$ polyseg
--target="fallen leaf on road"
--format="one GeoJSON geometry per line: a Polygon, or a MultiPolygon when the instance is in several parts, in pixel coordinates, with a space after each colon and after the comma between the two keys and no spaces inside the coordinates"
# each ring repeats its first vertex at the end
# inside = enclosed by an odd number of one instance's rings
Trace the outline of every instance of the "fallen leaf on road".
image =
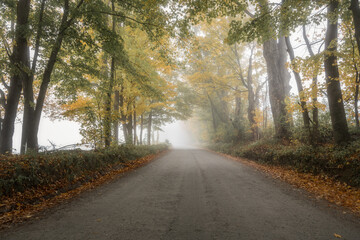
{"type": "Polygon", "coordinates": [[[338,234],[334,233],[334,236],[337,238],[342,238],[342,236],[338,234]]]}

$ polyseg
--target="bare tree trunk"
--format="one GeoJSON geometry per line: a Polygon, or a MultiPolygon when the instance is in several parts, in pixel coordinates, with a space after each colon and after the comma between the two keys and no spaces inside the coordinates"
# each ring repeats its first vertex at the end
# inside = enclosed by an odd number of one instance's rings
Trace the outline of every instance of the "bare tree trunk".
{"type": "Polygon", "coordinates": [[[268,108],[267,101],[268,89],[268,85],[266,80],[264,99],[264,103],[263,118],[263,131],[264,133],[267,128],[267,114],[268,108]]]}
{"type": "Polygon", "coordinates": [[[126,126],[127,130],[127,136],[126,143],[131,144],[133,144],[133,115],[131,114],[129,114],[127,118],[127,122],[126,126]]]}
{"type": "Polygon", "coordinates": [[[140,140],[139,138],[140,142],[140,145],[144,144],[143,143],[143,138],[142,140],[143,136],[143,114],[141,114],[140,121],[140,138],[139,136],[140,140]]]}
{"type": "MultiPolygon", "coordinates": [[[[51,79],[51,75],[55,64],[56,63],[58,54],[61,48],[62,43],[65,36],[66,30],[71,25],[72,21],[68,19],[69,13],[69,0],[64,0],[64,10],[58,35],[52,48],[47,64],[46,64],[39,91],[38,95],[35,109],[32,124],[32,126],[29,131],[28,141],[27,143],[28,149],[32,149],[37,151],[38,147],[38,141],[37,137],[38,133],[41,116],[47,90],[51,79]]],[[[84,0],[80,0],[76,7],[78,9],[82,4],[84,0]]]]}
{"type": "Polygon", "coordinates": [[[29,77],[23,80],[24,107],[23,120],[22,133],[20,153],[23,154],[26,152],[26,145],[29,139],[29,131],[33,124],[34,110],[35,112],[34,105],[34,100],[33,85],[34,77],[36,70],[37,63],[40,45],[40,39],[42,35],[43,16],[45,8],[45,4],[46,0],[42,0],[40,5],[39,20],[37,28],[37,33],[35,43],[34,55],[31,68],[31,73],[29,77]]]}
{"type": "Polygon", "coordinates": [[[15,33],[15,40],[16,44],[14,44],[13,53],[10,60],[12,65],[16,68],[13,75],[11,76],[10,87],[5,108],[5,114],[1,134],[1,140],[0,153],[12,153],[13,144],[12,139],[14,131],[14,126],[17,110],[22,88],[22,82],[29,78],[29,76],[27,72],[30,68],[29,49],[28,45],[27,36],[29,30],[29,26],[30,0],[19,0],[17,6],[17,21],[15,33]]]}
{"type": "Polygon", "coordinates": [[[127,142],[128,136],[126,125],[126,116],[124,112],[125,107],[124,102],[124,86],[122,85],[121,84],[119,96],[120,114],[120,118],[122,122],[122,126],[124,138],[125,142],[127,142]]]}
{"type": "Polygon", "coordinates": [[[264,42],[263,47],[263,51],[264,57],[266,61],[268,77],[269,87],[269,96],[271,107],[275,128],[275,136],[280,139],[288,139],[290,136],[290,123],[288,113],[287,113],[285,100],[289,93],[289,81],[290,77],[287,71],[286,66],[286,57],[285,38],[281,37],[278,43],[275,39],[271,39],[264,42]]]}
{"type": "Polygon", "coordinates": [[[241,98],[238,96],[236,96],[235,99],[235,119],[236,119],[240,118],[241,112],[241,98]]]}
{"type": "Polygon", "coordinates": [[[136,117],[137,119],[136,112],[136,108],[135,101],[133,106],[134,108],[133,120],[134,132],[133,136],[134,134],[134,142],[133,140],[134,145],[137,145],[137,135],[136,131],[137,127],[137,122],[136,117]]]}
{"type": "Polygon", "coordinates": [[[119,122],[120,116],[119,112],[120,98],[120,94],[118,90],[116,90],[114,94],[114,113],[115,117],[113,125],[114,129],[114,140],[116,144],[117,145],[118,145],[119,139],[119,122]]]}
{"type": "MultiPolygon", "coordinates": [[[[109,84],[107,92],[106,104],[105,119],[104,133],[105,141],[105,147],[109,147],[111,144],[111,133],[112,113],[112,96],[115,77],[115,58],[113,55],[111,58],[111,64],[110,75],[109,84]]],[[[113,14],[112,19],[112,32],[116,32],[116,18],[113,14]]],[[[111,1],[112,10],[113,12],[115,11],[115,7],[114,0],[111,1]]]]}
{"type": "Polygon", "coordinates": [[[326,51],[324,63],[325,67],[325,71],[327,87],[327,93],[333,130],[334,134],[335,142],[339,144],[350,141],[350,135],[349,135],[342,95],[339,77],[339,74],[336,55],[337,51],[338,27],[338,4],[339,4],[337,0],[331,0],[328,6],[328,21],[326,34],[325,41],[325,47],[326,51]]]}
{"type": "MultiPolygon", "coordinates": [[[[358,128],[360,127],[359,120],[358,104],[359,94],[359,83],[360,81],[359,81],[356,86],[355,90],[354,103],[355,113],[355,117],[356,127],[358,128]]],[[[357,73],[357,77],[359,80],[359,73],[357,73]]]]}
{"type": "MultiPolygon", "coordinates": [[[[318,81],[317,77],[318,71],[315,72],[312,82],[312,88],[313,88],[311,97],[312,99],[313,108],[312,110],[313,136],[313,137],[316,142],[316,139],[319,135],[319,118],[318,113],[319,113],[317,105],[318,103],[318,81]]],[[[308,39],[306,32],[306,27],[307,26],[303,25],[303,37],[305,41],[308,51],[311,57],[314,57],[315,55],[313,51],[309,40],[308,39]]]]}
{"type": "Polygon", "coordinates": [[[155,131],[153,128],[151,136],[152,140],[152,144],[156,144],[155,137],[155,131]]]}
{"type": "MultiPolygon", "coordinates": [[[[304,126],[307,131],[308,131],[310,136],[309,137],[311,138],[310,124],[310,120],[309,113],[308,113],[306,100],[303,95],[303,88],[300,74],[294,70],[293,69],[293,74],[294,74],[298,90],[300,103],[302,111],[304,126]]],[[[292,64],[295,59],[294,51],[290,41],[290,39],[289,37],[285,37],[287,48],[292,64]]]]}
{"type": "Polygon", "coordinates": [[[122,124],[124,139],[127,144],[128,135],[127,128],[127,124],[125,123],[122,124]]]}
{"type": "Polygon", "coordinates": [[[247,81],[247,82],[246,86],[248,90],[248,118],[250,125],[250,126],[252,133],[252,139],[255,141],[257,139],[258,133],[258,127],[256,121],[256,112],[255,95],[253,87],[252,70],[252,68],[253,48],[252,47],[249,61],[247,81]]]}
{"type": "Polygon", "coordinates": [[[211,102],[210,109],[211,107],[212,119],[214,133],[216,131],[217,127],[216,118],[213,105],[211,101],[210,104],[211,102]]]}
{"type": "Polygon", "coordinates": [[[148,139],[148,145],[151,145],[151,136],[152,120],[152,110],[150,110],[148,120],[148,130],[147,128],[148,132],[148,137],[147,135],[148,139]]]}
{"type": "Polygon", "coordinates": [[[357,43],[359,53],[360,55],[360,13],[359,0],[351,0],[351,4],[350,8],[352,11],[354,25],[355,31],[355,36],[357,43]]]}
{"type": "MultiPolygon", "coordinates": [[[[353,65],[355,72],[355,87],[354,102],[355,120],[356,127],[358,128],[360,127],[359,120],[358,105],[359,91],[360,77],[358,68],[356,60],[356,45],[352,38],[351,37],[352,50],[353,65]]],[[[352,34],[352,32],[350,28],[349,30],[349,35],[351,36],[352,34]]]]}

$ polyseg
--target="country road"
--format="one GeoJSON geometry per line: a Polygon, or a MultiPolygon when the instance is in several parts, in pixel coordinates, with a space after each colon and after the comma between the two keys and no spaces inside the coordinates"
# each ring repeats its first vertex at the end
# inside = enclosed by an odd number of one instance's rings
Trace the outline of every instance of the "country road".
{"type": "Polygon", "coordinates": [[[199,239],[273,240],[322,239],[326,240],[337,239],[334,234],[342,235],[341,239],[360,240],[360,221],[356,217],[343,213],[341,209],[329,207],[327,203],[310,198],[305,193],[277,180],[272,179],[253,169],[240,163],[203,150],[192,149],[190,150],[173,150],[149,164],[93,191],[88,192],[73,200],[49,211],[41,217],[11,229],[0,232],[0,240],[24,240],[37,239],[41,240],[104,239],[182,239],[186,240],[199,239]]]}

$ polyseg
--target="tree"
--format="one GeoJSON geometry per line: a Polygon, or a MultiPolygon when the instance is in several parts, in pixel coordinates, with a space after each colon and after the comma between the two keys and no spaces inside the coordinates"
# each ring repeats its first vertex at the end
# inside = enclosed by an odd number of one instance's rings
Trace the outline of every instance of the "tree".
{"type": "Polygon", "coordinates": [[[287,58],[285,38],[282,33],[277,33],[276,25],[273,16],[270,14],[273,12],[267,0],[257,1],[259,11],[253,14],[246,10],[247,13],[250,17],[250,21],[248,21],[243,24],[243,20],[233,21],[230,26],[229,36],[228,39],[231,44],[240,41],[252,41],[255,39],[263,43],[263,54],[266,61],[269,86],[269,97],[274,121],[275,131],[275,136],[280,139],[287,139],[290,135],[290,117],[287,112],[285,100],[289,95],[290,88],[289,84],[290,76],[287,70],[286,65],[287,58]]]}
{"type": "MultiPolygon", "coordinates": [[[[306,98],[304,96],[304,92],[302,84],[302,82],[300,74],[296,71],[295,72],[294,66],[292,66],[293,70],[293,74],[294,74],[298,90],[299,94],[299,98],[302,111],[304,126],[307,130],[309,132],[310,138],[311,140],[312,136],[310,128],[310,119],[309,114],[307,108],[306,98]]],[[[287,46],[287,50],[289,54],[292,64],[294,64],[295,56],[293,48],[289,37],[285,37],[286,44],[287,46]]]]}
{"type": "Polygon", "coordinates": [[[29,50],[27,36],[29,30],[29,26],[30,0],[19,0],[17,4],[15,39],[16,44],[14,46],[12,55],[10,57],[10,61],[12,68],[10,86],[6,101],[4,119],[2,125],[0,149],[0,153],[11,153],[13,145],[12,142],[12,138],[14,131],[14,124],[23,83],[27,81],[29,77],[28,74],[30,68],[29,64],[29,50]]]}
{"type": "Polygon", "coordinates": [[[338,27],[338,0],[331,0],[328,9],[328,22],[326,35],[325,40],[325,48],[326,50],[324,62],[327,87],[327,93],[329,104],[331,118],[335,141],[339,144],[347,142],[350,140],[343,101],[341,89],[340,85],[339,74],[337,63],[337,49],[338,27]]]}

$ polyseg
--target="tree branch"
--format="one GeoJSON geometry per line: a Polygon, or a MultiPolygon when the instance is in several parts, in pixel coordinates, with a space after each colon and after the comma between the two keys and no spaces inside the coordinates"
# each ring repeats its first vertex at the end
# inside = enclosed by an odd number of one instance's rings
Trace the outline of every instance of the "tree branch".
{"type": "Polygon", "coordinates": [[[3,76],[1,76],[1,81],[5,88],[8,90],[10,89],[10,87],[6,82],[3,76]]]}
{"type": "Polygon", "coordinates": [[[151,25],[149,26],[159,27],[159,25],[154,24],[150,23],[146,23],[146,22],[139,21],[131,17],[129,17],[119,12],[114,12],[98,11],[87,11],[87,13],[98,13],[105,14],[113,16],[115,16],[131,20],[137,23],[144,25],[151,25]]]}
{"type": "Polygon", "coordinates": [[[37,62],[38,56],[39,51],[41,34],[43,21],[43,15],[45,7],[45,4],[46,0],[42,0],[40,7],[39,21],[38,23],[37,34],[36,38],[35,43],[34,55],[31,68],[32,74],[32,78],[34,77],[36,69],[37,62]]]}

